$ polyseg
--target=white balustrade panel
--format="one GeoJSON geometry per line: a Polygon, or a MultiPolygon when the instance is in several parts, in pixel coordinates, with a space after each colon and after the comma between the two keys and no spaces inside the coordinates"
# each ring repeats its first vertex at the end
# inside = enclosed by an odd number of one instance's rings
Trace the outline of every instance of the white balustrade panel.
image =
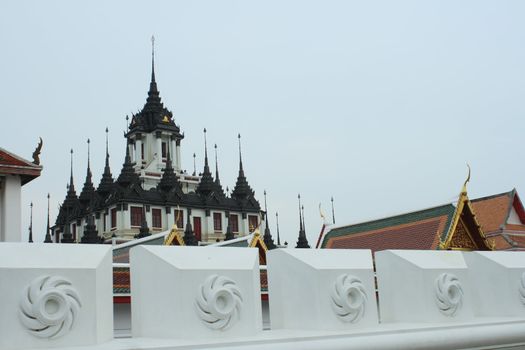
{"type": "Polygon", "coordinates": [[[467,266],[461,251],[388,250],[375,253],[375,257],[379,295],[380,322],[445,322],[464,321],[474,319],[472,292],[467,266]]]}
{"type": "Polygon", "coordinates": [[[0,349],[57,348],[69,346],[94,345],[109,341],[113,335],[112,272],[112,258],[110,246],[66,244],[49,244],[1,243],[0,251],[0,349]]]}
{"type": "Polygon", "coordinates": [[[479,252],[467,252],[463,253],[468,265],[473,286],[474,293],[475,311],[476,315],[481,316],[525,316],[525,252],[513,252],[497,251],[483,252],[479,252]]]}
{"type": "Polygon", "coordinates": [[[370,326],[377,326],[378,322],[372,256],[370,250],[348,250],[278,249],[267,252],[268,283],[271,329],[307,329],[330,330],[348,330],[370,326]]]}
{"type": "Polygon", "coordinates": [[[193,339],[209,339],[240,336],[255,335],[262,331],[260,284],[258,250],[254,248],[229,248],[225,247],[215,248],[163,246],[139,246],[131,249],[130,256],[132,303],[132,336],[138,337],[180,338],[193,339]]]}

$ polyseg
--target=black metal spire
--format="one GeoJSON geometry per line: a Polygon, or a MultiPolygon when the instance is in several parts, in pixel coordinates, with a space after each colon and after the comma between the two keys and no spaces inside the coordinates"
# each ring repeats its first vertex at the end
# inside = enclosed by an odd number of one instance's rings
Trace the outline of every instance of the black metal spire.
{"type": "Polygon", "coordinates": [[[101,243],[101,237],[98,236],[98,232],[94,223],[94,220],[93,215],[88,215],[87,220],[87,222],[84,228],[84,233],[81,239],[81,243],[94,244],[101,243]]]}
{"type": "Polygon", "coordinates": [[[191,223],[191,219],[190,215],[192,210],[188,208],[187,211],[187,222],[186,227],[184,233],[183,239],[185,243],[185,245],[190,246],[196,246],[198,243],[193,231],[193,229],[191,223]]]}
{"type": "Polygon", "coordinates": [[[265,213],[265,229],[263,239],[266,245],[269,250],[277,248],[274,243],[269,227],[268,218],[268,212],[267,205],[266,190],[264,190],[265,213]]]}
{"type": "Polygon", "coordinates": [[[170,190],[175,189],[175,192],[182,196],[182,190],[180,184],[176,175],[174,171],[172,164],[169,144],[167,150],[167,154],[166,165],[164,169],[164,172],[160,181],[158,185],[158,188],[165,192],[169,192],[170,190]]]}
{"type": "Polygon", "coordinates": [[[332,195],[331,200],[332,214],[333,224],[335,224],[335,219],[334,204],[334,199],[332,195]]]}
{"type": "Polygon", "coordinates": [[[197,154],[193,153],[193,160],[194,170],[192,175],[195,176],[196,176],[196,155],[197,154]]]}
{"type": "Polygon", "coordinates": [[[133,183],[137,184],[140,183],[140,177],[136,174],[132,164],[129,149],[129,139],[126,145],[126,151],[125,162],[123,163],[123,167],[117,181],[121,186],[126,187],[133,183]]]}
{"type": "Polygon", "coordinates": [[[204,170],[200,181],[196,191],[198,193],[205,196],[209,195],[215,189],[214,182],[212,175],[209,168],[208,158],[207,151],[207,147],[206,128],[204,128],[204,135],[205,153],[205,157],[204,170]]]}
{"type": "Polygon", "coordinates": [[[231,194],[231,197],[239,201],[244,202],[249,198],[253,198],[254,194],[253,190],[251,188],[248,183],[244,173],[242,159],[241,140],[241,136],[242,135],[238,134],[239,156],[239,172],[236,184],[231,194]]]}
{"type": "Polygon", "coordinates": [[[151,39],[152,45],[152,70],[151,75],[150,88],[148,92],[148,96],[147,101],[145,108],[149,107],[153,107],[156,105],[160,105],[161,101],[155,78],[155,72],[154,67],[155,69],[154,45],[155,39],[153,35],[151,39]]]}
{"type": "Polygon", "coordinates": [[[33,242],[32,221],[33,203],[32,201],[30,204],[30,219],[29,234],[29,238],[28,243],[33,243],[33,242]]]}
{"type": "Polygon", "coordinates": [[[50,216],[49,212],[50,202],[50,195],[48,192],[47,199],[48,200],[47,207],[47,225],[45,238],[44,243],[52,243],[52,241],[50,233],[50,216]]]}
{"type": "Polygon", "coordinates": [[[277,237],[277,245],[279,246],[281,245],[280,240],[279,222],[278,219],[278,212],[276,212],[276,221],[277,237]]]}
{"type": "Polygon", "coordinates": [[[214,145],[215,155],[215,181],[218,186],[222,186],[221,185],[219,177],[218,163],[217,150],[217,144],[214,145]]]}
{"type": "Polygon", "coordinates": [[[70,152],[71,157],[70,162],[70,180],[68,190],[68,195],[71,193],[76,199],[76,192],[74,187],[73,174],[73,149],[71,149],[70,152]]]}
{"type": "Polygon", "coordinates": [[[80,202],[85,206],[87,206],[92,200],[94,196],[95,190],[92,181],[92,175],[90,167],[90,139],[87,139],[88,153],[87,172],[85,182],[83,186],[83,188],[79,197],[80,202]]]}
{"type": "Polygon", "coordinates": [[[108,129],[106,126],[106,148],[105,165],[103,174],[98,187],[97,192],[101,194],[104,198],[110,192],[114,182],[111,172],[109,162],[108,138],[108,129]]]}
{"type": "Polygon", "coordinates": [[[310,247],[307,240],[305,230],[303,225],[304,225],[303,219],[302,216],[303,216],[301,202],[300,197],[300,193],[298,196],[299,206],[299,210],[300,226],[299,235],[297,243],[296,248],[310,248],[310,247]]]}

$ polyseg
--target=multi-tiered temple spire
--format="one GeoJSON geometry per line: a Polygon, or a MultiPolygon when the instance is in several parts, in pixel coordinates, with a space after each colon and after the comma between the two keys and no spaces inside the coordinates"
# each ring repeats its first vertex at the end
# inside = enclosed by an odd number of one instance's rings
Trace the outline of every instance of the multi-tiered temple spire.
{"type": "Polygon", "coordinates": [[[304,207],[301,206],[301,198],[299,193],[298,197],[299,205],[299,212],[300,226],[299,235],[297,243],[296,248],[310,248],[310,247],[307,240],[305,231],[303,218],[304,212],[304,207]]]}
{"type": "Polygon", "coordinates": [[[132,164],[129,149],[129,144],[126,144],[126,153],[125,160],[123,164],[123,167],[119,176],[116,182],[123,187],[126,187],[132,184],[140,184],[140,177],[136,174],[132,164]]]}
{"type": "Polygon", "coordinates": [[[202,195],[207,196],[213,192],[215,188],[214,180],[210,171],[209,165],[208,161],[207,146],[206,128],[204,128],[204,145],[205,150],[204,169],[201,179],[196,191],[197,193],[202,195]]]}
{"type": "Polygon", "coordinates": [[[114,182],[111,172],[109,162],[108,137],[108,129],[106,126],[106,146],[105,165],[103,174],[101,180],[97,189],[97,191],[102,197],[106,197],[110,193],[113,186],[114,182]]]}
{"type": "Polygon", "coordinates": [[[234,188],[231,194],[231,197],[243,203],[244,204],[248,200],[254,198],[254,193],[248,183],[244,173],[243,166],[242,157],[241,140],[241,136],[242,135],[238,134],[239,159],[239,171],[237,180],[234,188]]]}
{"type": "Polygon", "coordinates": [[[52,241],[50,231],[50,216],[49,212],[50,202],[50,195],[48,192],[47,199],[48,200],[47,207],[47,225],[45,238],[44,243],[52,243],[52,241]]]}
{"type": "Polygon", "coordinates": [[[267,201],[266,194],[266,190],[264,191],[265,211],[265,229],[263,239],[268,249],[273,249],[277,248],[274,243],[269,227],[268,216],[267,201]]]}
{"type": "Polygon", "coordinates": [[[89,205],[92,201],[94,197],[95,191],[92,181],[92,175],[90,167],[90,141],[89,139],[87,140],[88,154],[87,171],[86,178],[84,183],[83,188],[79,197],[80,202],[84,207],[89,205]]]}

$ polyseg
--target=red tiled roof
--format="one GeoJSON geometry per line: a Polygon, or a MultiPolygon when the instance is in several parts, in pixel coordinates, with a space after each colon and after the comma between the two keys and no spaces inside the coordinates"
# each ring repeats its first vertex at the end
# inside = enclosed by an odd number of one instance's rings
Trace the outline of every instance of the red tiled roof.
{"type": "Polygon", "coordinates": [[[42,167],[24,159],[4,149],[0,148],[0,174],[9,174],[20,175],[22,179],[22,184],[24,184],[39,176],[41,172],[42,167]]]}
{"type": "Polygon", "coordinates": [[[411,249],[432,250],[437,249],[439,242],[439,237],[444,230],[448,219],[448,215],[443,215],[438,217],[397,226],[382,228],[382,229],[333,238],[327,243],[326,248],[372,249],[374,251],[379,251],[387,249],[411,249]]]}
{"type": "Polygon", "coordinates": [[[500,234],[497,234],[486,238],[488,242],[494,245],[494,249],[497,250],[507,250],[512,248],[512,244],[504,236],[500,234]]]}
{"type": "Polygon", "coordinates": [[[505,225],[511,205],[511,198],[513,191],[508,192],[492,196],[480,198],[471,201],[476,216],[483,230],[486,234],[500,230],[505,225]]]}
{"type": "Polygon", "coordinates": [[[505,230],[508,231],[524,231],[525,234],[525,225],[515,224],[508,224],[505,226],[505,230]]]}

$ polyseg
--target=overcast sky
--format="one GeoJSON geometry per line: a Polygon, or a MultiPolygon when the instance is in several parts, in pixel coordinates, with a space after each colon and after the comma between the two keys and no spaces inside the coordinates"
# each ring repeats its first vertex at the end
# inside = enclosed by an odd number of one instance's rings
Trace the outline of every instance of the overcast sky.
{"type": "Polygon", "coordinates": [[[34,201],[34,233],[42,240],[45,233],[46,194],[50,192],[52,224],[65,195],[69,174],[69,148],[74,148],[75,188],[80,191],[85,178],[87,157],[86,138],[91,138],[91,163],[96,185],[103,171],[105,127],[109,127],[112,174],[118,176],[124,159],[126,116],[143,108],[150,76],[151,34],[156,37],[156,76],[162,98],[185,134],[182,145],[183,169],[193,170],[192,154],[196,152],[199,170],[203,168],[203,128],[207,127],[209,144],[218,143],[221,184],[233,188],[238,171],[237,132],[242,134],[245,173],[262,205],[264,188],[268,192],[271,230],[275,236],[275,211],[279,212],[281,238],[295,245],[298,232],[297,193],[302,193],[308,239],[313,246],[321,226],[318,203],[329,213],[331,195],[335,200],[336,224],[342,225],[454,201],[466,176],[466,162],[472,166],[472,179],[468,190],[471,198],[512,190],[525,191],[525,164],[520,153],[524,146],[525,82],[525,1],[145,1],[140,3],[129,1],[4,1],[0,3],[0,93],[1,109],[0,146],[30,160],[39,136],[44,139],[42,176],[23,187],[23,228],[27,234],[30,201],[34,201]]]}

